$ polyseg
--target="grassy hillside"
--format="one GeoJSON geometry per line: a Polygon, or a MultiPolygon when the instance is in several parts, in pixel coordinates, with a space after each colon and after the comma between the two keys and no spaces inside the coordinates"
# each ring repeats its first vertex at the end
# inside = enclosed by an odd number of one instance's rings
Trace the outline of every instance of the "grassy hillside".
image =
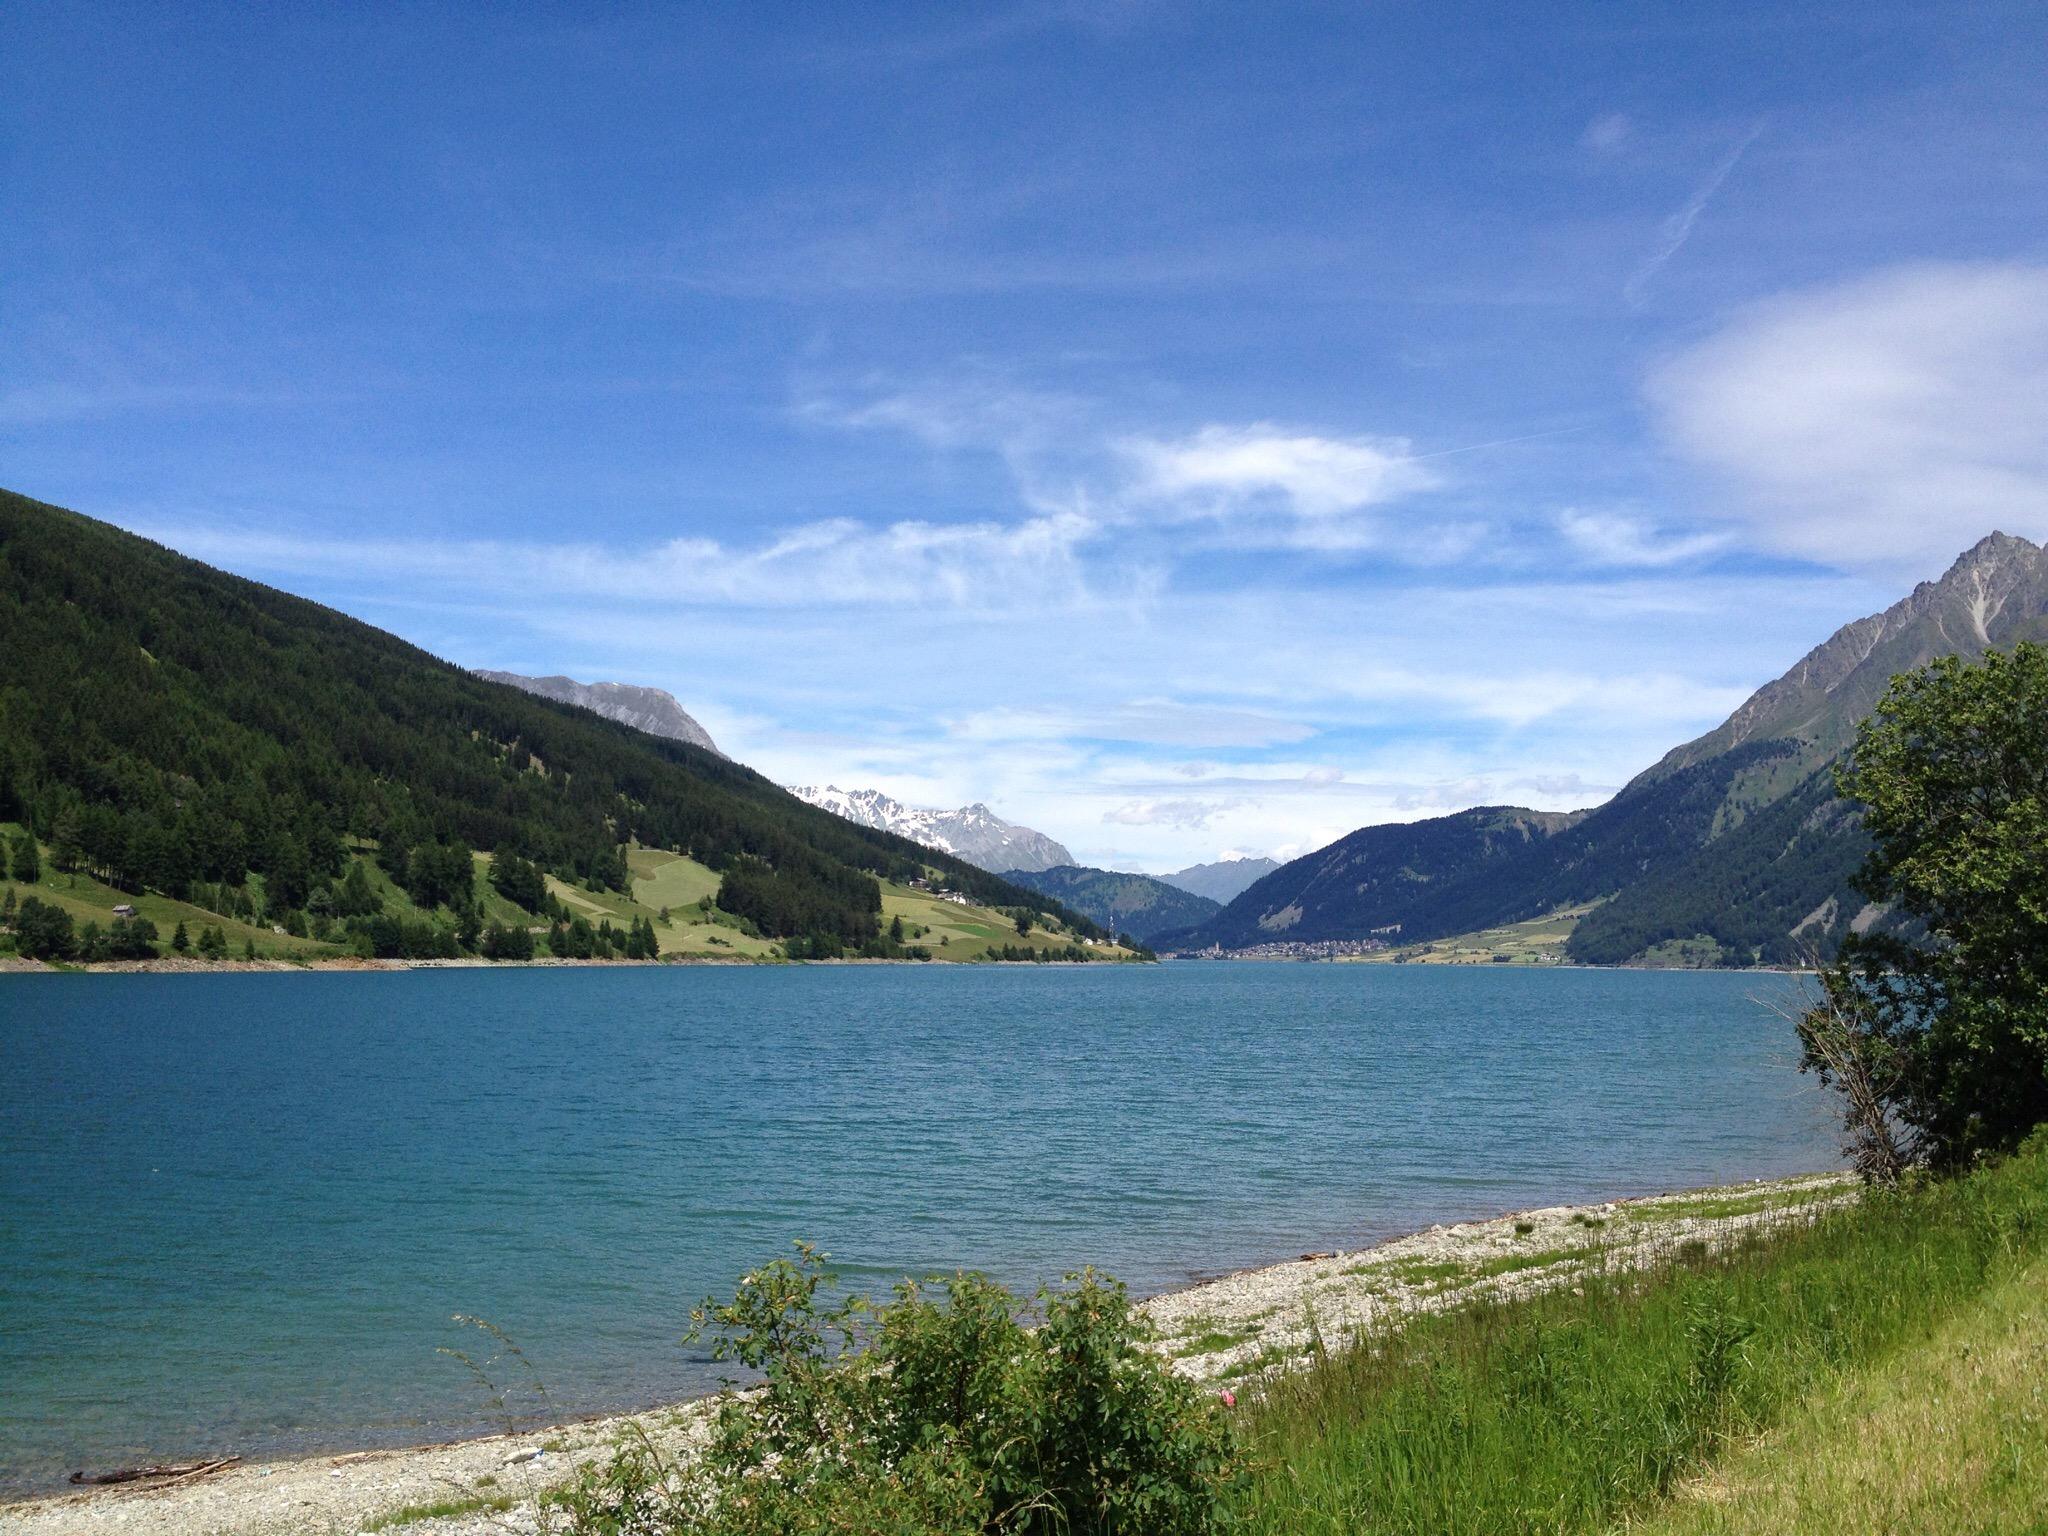
{"type": "Polygon", "coordinates": [[[331,609],[217,571],[102,523],[5,492],[0,496],[0,770],[0,817],[30,824],[57,868],[120,891],[188,900],[196,890],[261,891],[262,924],[300,931],[348,877],[353,848],[375,846],[379,868],[417,910],[409,913],[382,887],[382,914],[461,929],[478,902],[451,871],[478,851],[502,851],[534,862],[563,887],[633,899],[632,848],[671,849],[717,877],[720,903],[765,938],[818,953],[890,953],[881,890],[934,872],[978,903],[1032,910],[1086,938],[1094,926],[1046,897],[890,834],[860,828],[802,803],[751,771],[695,747],[652,737],[584,711],[485,681],[331,609]]]}
{"type": "MultiPolygon", "coordinates": [[[[628,852],[632,894],[544,877],[548,899],[562,915],[622,934],[643,921],[656,939],[655,959],[774,961],[787,958],[786,945],[715,905],[721,879],[709,867],[665,850],[634,848],[628,852]]],[[[1029,913],[1028,934],[1017,927],[1024,908],[998,909],[935,894],[927,877],[923,889],[886,882],[881,887],[883,937],[909,957],[944,962],[1055,960],[1127,961],[1145,957],[1129,945],[1114,945],[1078,925],[1044,913],[1029,913]],[[902,940],[891,939],[897,918],[904,924],[902,940]]],[[[156,926],[154,952],[169,956],[171,937],[181,922],[193,942],[209,926],[221,930],[227,957],[308,963],[356,954],[348,928],[330,918],[318,935],[282,933],[266,920],[250,920],[191,901],[120,890],[84,873],[55,870],[44,851],[44,867],[37,881],[0,880],[0,891],[13,890],[17,904],[31,897],[69,913],[80,933],[88,922],[105,931],[115,922],[114,907],[127,904],[156,926]]],[[[459,921],[452,907],[422,907],[379,866],[374,848],[352,849],[346,858],[375,895],[378,913],[404,925],[447,931],[459,921]]],[[[523,910],[493,889],[487,878],[488,858],[474,854],[474,904],[482,921],[529,930],[540,960],[553,954],[550,915],[523,910]]],[[[263,908],[262,877],[253,876],[249,886],[232,892],[263,908]]],[[[10,848],[25,830],[18,824],[0,823],[0,847],[10,848]]],[[[0,956],[16,953],[16,938],[0,921],[0,956]]]]}
{"type": "Polygon", "coordinates": [[[1577,928],[1594,908],[1584,905],[1564,908],[1523,922],[1412,944],[1398,944],[1377,952],[1343,958],[1341,963],[1379,964],[1398,963],[1430,965],[1517,964],[1562,964],[1568,959],[1567,946],[1577,928]]]}
{"type": "Polygon", "coordinates": [[[1331,1342],[1303,1371],[1276,1379],[1247,1406],[1254,1476],[1243,1511],[1250,1532],[1353,1533],[1695,1531],[2035,1531],[2048,1498],[2041,1422],[2048,1224],[2048,1143],[2038,1136],[2026,1152],[1964,1178],[1827,1212],[1805,1226],[1776,1227],[1725,1253],[1684,1251],[1651,1276],[1623,1267],[1538,1296],[1420,1319],[1393,1336],[1331,1342]]]}
{"type": "Polygon", "coordinates": [[[1056,899],[1107,929],[1146,941],[1163,932],[1198,925],[1221,911],[1219,903],[1145,875],[1068,865],[1037,872],[1009,871],[1006,878],[1056,899]]]}
{"type": "Polygon", "coordinates": [[[1862,1536],[1874,1532],[2040,1533],[2048,1530],[2048,1261],[2037,1260],[2000,1279],[1894,1356],[1854,1369],[1792,1413],[1782,1425],[1676,1489],[1666,1505],[1635,1528],[1646,1536],[1862,1536]]]}

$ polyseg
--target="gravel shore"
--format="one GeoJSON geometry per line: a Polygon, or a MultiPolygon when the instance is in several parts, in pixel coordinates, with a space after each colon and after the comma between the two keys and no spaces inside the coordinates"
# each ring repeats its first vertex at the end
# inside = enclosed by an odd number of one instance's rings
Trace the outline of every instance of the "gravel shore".
{"type": "MultiPolygon", "coordinates": [[[[1303,1358],[1319,1336],[1326,1344],[1396,1325],[1406,1315],[1571,1284],[1591,1268],[1647,1268],[1695,1244],[1724,1248],[1758,1227],[1800,1219],[1855,1198],[1856,1185],[1845,1175],[1813,1175],[1587,1205],[1553,1207],[1432,1229],[1359,1251],[1308,1255],[1152,1298],[1144,1306],[1175,1369],[1197,1380],[1242,1388],[1303,1358]]],[[[709,1406],[701,1401],[642,1414],[437,1446],[241,1465],[169,1486],[120,1485],[0,1507],[0,1536],[66,1536],[135,1531],[177,1536],[350,1536],[368,1529],[405,1531],[410,1536],[491,1536],[537,1529],[532,1499],[630,1432],[643,1433],[667,1451],[687,1450],[702,1434],[709,1406]]]]}

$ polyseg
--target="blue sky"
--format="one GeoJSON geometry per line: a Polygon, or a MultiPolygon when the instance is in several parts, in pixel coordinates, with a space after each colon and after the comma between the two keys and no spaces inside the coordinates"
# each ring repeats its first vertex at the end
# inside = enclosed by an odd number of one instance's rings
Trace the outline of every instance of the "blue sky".
{"type": "Polygon", "coordinates": [[[0,483],[134,528],[212,562],[325,600],[465,664],[652,683],[672,690],[733,754],[784,780],[879,786],[919,804],[979,801],[1062,838],[1083,861],[1158,870],[1232,851],[1298,854],[1358,825],[1486,803],[1591,805],[1846,621],[1888,603],[1990,529],[2048,535],[2048,12],[2030,5],[991,5],[979,7],[105,7],[16,0],[0,19],[0,483]]]}

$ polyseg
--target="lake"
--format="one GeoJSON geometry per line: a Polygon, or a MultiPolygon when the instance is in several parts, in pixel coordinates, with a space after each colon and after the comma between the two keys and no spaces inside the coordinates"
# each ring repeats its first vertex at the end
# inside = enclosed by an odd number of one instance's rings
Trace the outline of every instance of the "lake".
{"type": "Polygon", "coordinates": [[[487,1317],[524,1346],[562,1414],[641,1406],[716,1386],[718,1367],[679,1342],[689,1305],[800,1237],[818,1241],[853,1285],[881,1289],[900,1275],[977,1267],[1024,1286],[1091,1262],[1149,1293],[1217,1272],[1513,1208],[1827,1167],[1838,1161],[1830,1109],[1798,1073],[1791,1030],[1751,999],[1793,984],[1759,975],[1332,965],[1180,964],[1146,967],[842,967],[480,970],[269,975],[0,977],[0,1487],[47,1488],[69,1471],[214,1451],[252,1454],[433,1440],[494,1427],[479,1388],[438,1346],[475,1346],[452,1314],[487,1317]]]}

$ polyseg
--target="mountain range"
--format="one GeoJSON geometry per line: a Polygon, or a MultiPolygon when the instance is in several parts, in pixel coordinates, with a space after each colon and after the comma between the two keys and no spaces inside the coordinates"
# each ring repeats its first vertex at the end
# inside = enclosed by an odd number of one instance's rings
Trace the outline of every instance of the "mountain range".
{"type": "Polygon", "coordinates": [[[1220,904],[1160,879],[1139,874],[1065,865],[1038,871],[1010,870],[1004,878],[1055,899],[1107,929],[1148,943],[1152,935],[1207,921],[1221,910],[1220,904]]]}
{"type": "Polygon", "coordinates": [[[1211,863],[1198,864],[1158,877],[1168,885],[1220,904],[1229,903],[1259,879],[1282,867],[1278,861],[1262,857],[1239,857],[1211,863]]]}
{"type": "Polygon", "coordinates": [[[1852,887],[1866,848],[1856,809],[1834,795],[1832,771],[1894,676],[1942,657],[2048,638],[2048,552],[2026,540],[1995,532],[1964,553],[1948,571],[1882,612],[1844,626],[1705,735],[1676,747],[1597,809],[1566,814],[1489,806],[1417,822],[1364,828],[1257,881],[1207,923],[1154,936],[1157,947],[1233,949],[1262,943],[1395,936],[1404,942],[1436,939],[1591,904],[1567,941],[1568,956],[1585,963],[1661,962],[1678,957],[1721,964],[1782,963],[1831,950],[1848,931],[1885,921],[1852,887]]]}
{"type": "Polygon", "coordinates": [[[586,684],[561,675],[532,677],[510,672],[476,669],[477,676],[542,697],[590,710],[598,715],[655,736],[679,741],[725,757],[703,726],[687,713],[673,695],[659,688],[603,681],[586,684]]]}
{"type": "Polygon", "coordinates": [[[791,786],[791,795],[861,826],[889,832],[954,856],[995,874],[1010,871],[1036,872],[1076,862],[1066,848],[1040,832],[1005,821],[979,802],[953,811],[910,807],[874,789],[845,790],[828,786],[791,786]]]}

